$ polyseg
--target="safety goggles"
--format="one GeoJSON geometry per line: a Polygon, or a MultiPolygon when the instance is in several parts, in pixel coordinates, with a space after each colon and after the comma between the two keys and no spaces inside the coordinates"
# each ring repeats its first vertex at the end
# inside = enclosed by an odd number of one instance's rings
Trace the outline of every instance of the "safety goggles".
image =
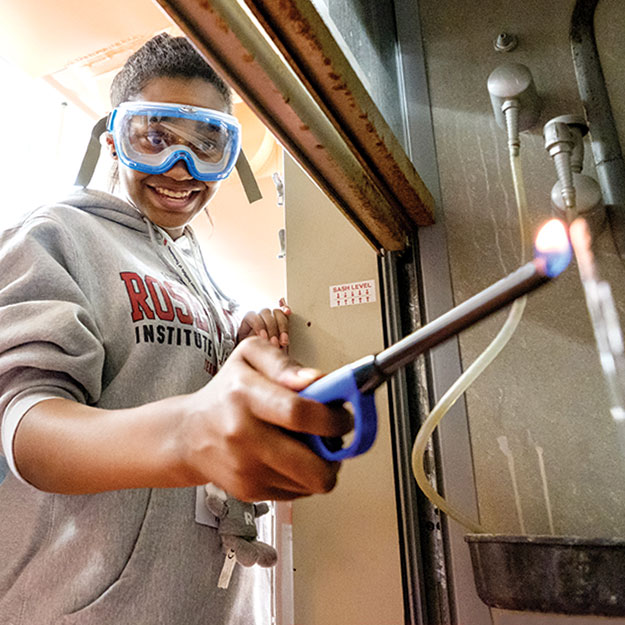
{"type": "Polygon", "coordinates": [[[204,181],[216,181],[226,178],[235,166],[241,147],[241,135],[240,126],[236,118],[223,112],[209,109],[177,104],[150,102],[125,102],[113,110],[108,119],[107,130],[112,133],[118,157],[123,164],[133,169],[152,174],[164,173],[180,160],[184,161],[191,175],[196,179],[204,181]]]}

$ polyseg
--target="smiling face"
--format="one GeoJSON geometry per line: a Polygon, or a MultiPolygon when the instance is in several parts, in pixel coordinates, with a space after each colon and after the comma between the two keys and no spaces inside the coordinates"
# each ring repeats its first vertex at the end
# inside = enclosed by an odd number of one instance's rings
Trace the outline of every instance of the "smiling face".
{"type": "MultiPolygon", "coordinates": [[[[181,235],[185,227],[210,201],[219,187],[219,181],[200,181],[192,177],[183,161],[178,161],[172,168],[161,174],[148,174],[129,168],[118,161],[120,186],[124,196],[155,224],[167,230],[172,237],[176,238],[181,235]]],[[[134,100],[183,104],[228,112],[224,98],[210,82],[200,78],[189,79],[185,78],[161,77],[150,80],[134,100]]],[[[109,141],[113,150],[112,140],[109,141]]]]}

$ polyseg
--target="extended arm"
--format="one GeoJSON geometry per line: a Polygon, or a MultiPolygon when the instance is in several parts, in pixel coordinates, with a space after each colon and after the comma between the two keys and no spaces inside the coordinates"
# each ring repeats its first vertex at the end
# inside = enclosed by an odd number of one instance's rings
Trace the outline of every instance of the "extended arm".
{"type": "Polygon", "coordinates": [[[351,428],[349,414],[300,397],[297,393],[318,376],[318,372],[296,366],[285,354],[265,340],[252,337],[240,344],[213,380],[195,393],[170,398],[129,409],[105,410],[62,399],[45,400],[31,408],[23,417],[14,439],[14,456],[21,475],[36,487],[47,491],[76,494],[128,488],[189,486],[212,482],[241,500],[286,499],[328,491],[335,486],[338,464],[325,462],[293,436],[293,432],[307,432],[325,436],[341,436],[351,428]]]}

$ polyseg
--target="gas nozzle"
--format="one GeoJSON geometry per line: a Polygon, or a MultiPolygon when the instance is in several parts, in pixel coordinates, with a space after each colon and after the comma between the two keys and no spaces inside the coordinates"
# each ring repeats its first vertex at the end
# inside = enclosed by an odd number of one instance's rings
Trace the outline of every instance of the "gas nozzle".
{"type": "Polygon", "coordinates": [[[496,121],[500,127],[506,129],[508,133],[509,149],[514,155],[518,154],[520,144],[518,132],[530,129],[537,123],[540,113],[540,102],[530,70],[525,65],[518,63],[506,63],[493,70],[486,81],[496,121]]]}
{"type": "Polygon", "coordinates": [[[554,205],[567,213],[570,221],[581,208],[584,213],[589,211],[600,203],[601,195],[597,182],[585,176],[581,180],[581,173],[583,165],[584,151],[583,138],[588,132],[588,127],[584,119],[575,115],[562,115],[552,119],[544,125],[543,133],[545,144],[545,148],[554,162],[558,179],[556,185],[552,191],[552,200],[554,205]],[[584,188],[584,192],[581,198],[577,197],[577,186],[584,188]],[[578,199],[583,199],[581,205],[578,199]]]}

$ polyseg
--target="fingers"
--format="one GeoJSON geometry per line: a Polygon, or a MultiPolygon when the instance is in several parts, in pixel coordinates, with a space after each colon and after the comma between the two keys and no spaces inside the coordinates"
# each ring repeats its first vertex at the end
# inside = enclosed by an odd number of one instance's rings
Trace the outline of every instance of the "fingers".
{"type": "MultiPolygon", "coordinates": [[[[328,462],[319,457],[300,442],[289,438],[288,443],[280,446],[280,464],[275,467],[272,483],[272,487],[281,490],[297,497],[318,493],[327,493],[337,485],[340,462],[328,462]]],[[[267,458],[267,462],[271,462],[271,458],[267,458]]]]}
{"type": "MultiPolygon", "coordinates": [[[[274,311],[265,308],[258,313],[261,320],[264,325],[265,333],[266,338],[272,343],[278,347],[281,345],[280,338],[280,330],[277,319],[274,315],[274,311]]],[[[284,316],[282,312],[278,310],[276,310],[282,317],[284,316]]],[[[287,326],[288,328],[288,321],[287,326]]]]}
{"type": "Polygon", "coordinates": [[[254,335],[268,340],[278,347],[286,347],[289,343],[289,322],[288,318],[291,314],[291,310],[282,297],[279,302],[279,307],[272,310],[265,308],[258,312],[251,311],[246,314],[243,319],[239,330],[238,337],[239,342],[248,337],[254,335]]]}
{"type": "Polygon", "coordinates": [[[222,368],[206,386],[183,400],[189,425],[185,430],[185,461],[198,483],[212,481],[239,499],[250,501],[266,499],[292,499],[331,490],[336,484],[340,464],[327,461],[316,454],[301,440],[300,432],[329,438],[340,437],[352,428],[351,415],[343,409],[331,407],[299,395],[300,391],[320,376],[319,370],[300,367],[286,353],[259,336],[251,336],[237,346],[222,368]]]}
{"type": "Polygon", "coordinates": [[[241,500],[251,501],[265,499],[291,499],[318,493],[327,493],[335,487],[340,464],[325,461],[300,442],[267,423],[259,423],[254,431],[254,440],[262,443],[253,447],[248,446],[245,453],[232,452],[228,454],[228,461],[232,462],[220,486],[241,500]]]}
{"type": "Polygon", "coordinates": [[[289,333],[288,335],[289,324],[288,315],[290,315],[290,309],[286,308],[279,308],[271,310],[266,308],[257,313],[256,324],[261,330],[255,334],[264,338],[268,338],[270,342],[279,347],[286,347],[289,343],[289,333]],[[284,310],[289,310],[287,315],[284,310]]]}
{"type": "Polygon", "coordinates": [[[236,348],[224,366],[207,386],[188,398],[190,428],[185,436],[189,450],[189,467],[201,477],[200,482],[211,481],[238,498],[249,501],[265,499],[291,499],[331,490],[336,484],[339,464],[329,462],[318,456],[296,436],[296,432],[309,432],[327,437],[340,435],[347,429],[346,420],[326,406],[304,398],[275,380],[294,378],[296,386],[303,386],[297,371],[305,371],[304,384],[319,373],[314,370],[304,370],[288,359],[284,353],[259,337],[251,337],[236,348]]]}
{"type": "Polygon", "coordinates": [[[253,412],[264,420],[287,430],[324,436],[342,436],[351,430],[351,417],[347,411],[330,407],[292,392],[302,390],[322,375],[319,370],[301,367],[290,359],[285,353],[277,350],[270,344],[259,339],[252,338],[239,345],[231,357],[242,359],[250,367],[240,374],[241,391],[253,412]]]}
{"type": "Polygon", "coordinates": [[[289,307],[285,305],[279,309],[274,309],[273,313],[273,317],[276,323],[278,332],[277,332],[280,346],[287,346],[289,343],[289,316],[291,315],[291,311],[289,307]]]}
{"type": "Polygon", "coordinates": [[[241,359],[254,370],[260,373],[269,380],[295,391],[300,391],[314,381],[322,376],[322,372],[313,368],[302,367],[288,356],[286,352],[276,350],[271,344],[252,336],[248,341],[239,345],[232,356],[241,359]]]}

